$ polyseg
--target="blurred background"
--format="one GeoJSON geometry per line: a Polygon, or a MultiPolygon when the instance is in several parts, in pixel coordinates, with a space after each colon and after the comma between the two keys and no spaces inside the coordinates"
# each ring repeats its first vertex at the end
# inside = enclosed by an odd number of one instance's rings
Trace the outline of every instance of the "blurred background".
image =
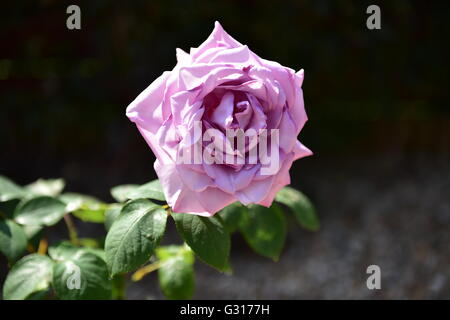
{"type": "MultiPolygon", "coordinates": [[[[232,254],[233,276],[224,275],[198,262],[196,298],[301,299],[390,299],[450,298],[450,182],[449,29],[450,5],[449,1],[412,1],[300,0],[283,2],[262,0],[197,1],[193,0],[98,1],[3,1],[0,7],[0,173],[23,185],[39,178],[65,178],[66,190],[94,195],[110,202],[109,188],[118,184],[147,182],[155,177],[153,168],[154,156],[134,126],[125,116],[126,106],[159,75],[175,66],[175,48],[189,49],[202,43],[212,31],[215,20],[219,20],[227,32],[261,56],[297,70],[305,68],[304,95],[309,121],[301,133],[300,140],[315,152],[314,156],[297,161],[291,171],[293,186],[305,192],[316,205],[322,228],[316,234],[290,225],[286,247],[278,263],[253,254],[239,235],[233,238],[232,254]],[[381,266],[382,290],[368,290],[366,286],[366,267],[372,264],[381,266]],[[66,29],[66,7],[71,4],[80,5],[82,30],[66,29]],[[381,30],[368,30],[366,9],[372,3],[381,7],[381,30]]],[[[128,290],[128,299],[162,299],[155,275],[149,275],[142,282],[131,284],[128,290]]],[[[101,225],[88,224],[80,232],[90,237],[104,232],[101,225]]],[[[0,257],[0,283],[4,282],[6,261],[0,257]]],[[[175,232],[169,230],[168,240],[180,241],[175,232]]],[[[64,226],[57,226],[54,233],[65,233],[64,226]]]]}

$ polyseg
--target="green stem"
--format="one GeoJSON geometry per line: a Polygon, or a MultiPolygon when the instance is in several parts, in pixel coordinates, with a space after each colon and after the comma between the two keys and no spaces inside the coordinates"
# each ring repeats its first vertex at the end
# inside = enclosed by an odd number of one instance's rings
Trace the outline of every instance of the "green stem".
{"type": "Polygon", "coordinates": [[[126,296],[125,294],[126,292],[126,280],[125,275],[120,274],[122,275],[117,275],[112,279],[113,287],[112,293],[114,301],[115,300],[125,300],[126,296]]]}
{"type": "Polygon", "coordinates": [[[76,246],[79,246],[80,243],[79,242],[77,231],[72,219],[71,218],[69,214],[65,214],[67,215],[64,215],[64,220],[66,224],[68,230],[71,243],[76,246]]]}
{"type": "Polygon", "coordinates": [[[42,255],[46,255],[48,247],[48,242],[46,238],[42,238],[39,243],[38,249],[37,253],[42,255]]]}
{"type": "Polygon", "coordinates": [[[162,266],[162,262],[161,261],[157,261],[153,263],[145,266],[139,269],[132,275],[131,279],[135,282],[140,280],[146,275],[158,269],[162,266]]]}

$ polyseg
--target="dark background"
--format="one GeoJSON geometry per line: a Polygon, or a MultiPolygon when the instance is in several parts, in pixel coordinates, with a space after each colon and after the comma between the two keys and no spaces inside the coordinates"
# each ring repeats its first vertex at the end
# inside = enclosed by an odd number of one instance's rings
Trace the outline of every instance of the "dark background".
{"type": "MultiPolygon", "coordinates": [[[[317,207],[323,228],[317,234],[291,227],[285,252],[277,264],[250,253],[239,237],[233,242],[234,277],[225,276],[198,264],[197,298],[450,298],[450,148],[449,65],[450,3],[446,1],[353,1],[349,0],[247,1],[175,1],[171,0],[123,1],[3,1],[0,7],[0,173],[23,185],[39,178],[63,177],[67,183],[67,190],[95,195],[110,202],[109,188],[117,184],[146,182],[155,177],[153,166],[154,156],[134,126],[125,116],[126,106],[163,71],[172,69],[176,62],[175,48],[189,49],[202,43],[212,31],[215,20],[219,20],[227,32],[261,56],[297,70],[305,68],[304,95],[309,121],[300,135],[301,141],[315,152],[315,156],[295,162],[291,172],[293,185],[309,195],[317,207]],[[382,269],[382,291],[370,291],[365,287],[366,266],[377,263],[382,269]],[[82,29],[71,31],[66,28],[66,9],[71,3],[81,6],[82,29]],[[381,6],[382,30],[368,30],[366,9],[371,3],[381,6]]],[[[134,285],[129,288],[129,298],[161,298],[154,276],[134,285]]],[[[86,232],[98,232],[94,226],[86,232]]]]}

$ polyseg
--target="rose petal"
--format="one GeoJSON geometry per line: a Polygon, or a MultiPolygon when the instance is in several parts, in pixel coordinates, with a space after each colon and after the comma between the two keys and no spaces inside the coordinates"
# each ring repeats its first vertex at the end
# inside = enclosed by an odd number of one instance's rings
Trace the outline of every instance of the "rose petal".
{"type": "Polygon", "coordinates": [[[213,31],[210,35],[205,42],[204,42],[197,48],[191,48],[190,54],[193,60],[197,60],[203,53],[209,49],[218,47],[235,48],[243,45],[237,41],[228,34],[222,27],[218,21],[216,21],[215,26],[213,31]]]}
{"type": "Polygon", "coordinates": [[[164,97],[164,92],[166,88],[166,82],[171,73],[169,72],[165,72],[145,89],[126,109],[126,114],[129,119],[148,131],[155,133],[167,117],[163,115],[163,112],[161,104],[164,97]]]}
{"type": "Polygon", "coordinates": [[[233,120],[234,100],[234,94],[230,92],[226,92],[222,99],[220,103],[213,112],[211,118],[212,121],[224,129],[229,128],[233,120]]]}

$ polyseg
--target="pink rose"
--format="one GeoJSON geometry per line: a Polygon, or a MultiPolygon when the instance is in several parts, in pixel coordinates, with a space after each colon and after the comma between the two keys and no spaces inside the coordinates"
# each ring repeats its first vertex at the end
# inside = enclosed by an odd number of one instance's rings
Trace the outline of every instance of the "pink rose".
{"type": "Polygon", "coordinates": [[[233,202],[239,201],[245,205],[254,203],[269,207],[277,192],[290,183],[289,170],[294,160],[313,154],[296,139],[307,119],[301,87],[304,75],[303,70],[298,72],[271,61],[259,57],[224,31],[217,21],[214,30],[207,40],[197,48],[192,48],[189,54],[177,48],[177,64],[172,71],[166,71],[138,96],[128,107],[126,113],[130,120],[134,122],[156,156],[154,167],[161,182],[168,203],[174,212],[190,213],[210,216],[233,202]],[[265,148],[261,147],[263,140],[245,139],[243,147],[233,138],[229,139],[228,130],[256,131],[258,139],[265,134],[268,141],[265,148]],[[207,154],[222,161],[204,161],[207,154]],[[223,162],[227,155],[231,155],[234,162],[223,162]],[[199,160],[192,150],[200,150],[201,159],[199,160]],[[204,134],[209,128],[214,138],[204,134]],[[195,161],[181,161],[189,158],[195,161]],[[262,170],[271,165],[272,169],[262,170]],[[268,150],[266,155],[260,150],[268,150]]]}

